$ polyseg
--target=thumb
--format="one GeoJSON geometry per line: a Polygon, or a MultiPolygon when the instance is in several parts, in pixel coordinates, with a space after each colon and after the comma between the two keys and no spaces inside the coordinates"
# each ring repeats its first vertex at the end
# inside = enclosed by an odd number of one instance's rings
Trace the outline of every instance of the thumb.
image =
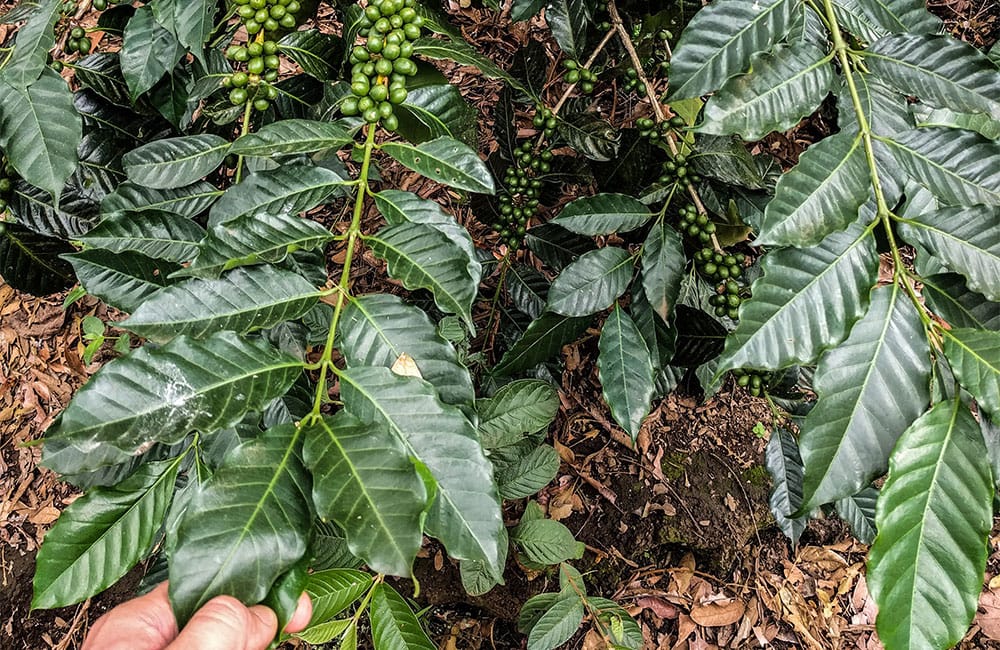
{"type": "Polygon", "coordinates": [[[274,639],[277,631],[277,618],[271,609],[263,606],[247,607],[234,598],[226,596],[220,596],[211,600],[197,611],[174,642],[166,650],[265,650],[274,639]]]}

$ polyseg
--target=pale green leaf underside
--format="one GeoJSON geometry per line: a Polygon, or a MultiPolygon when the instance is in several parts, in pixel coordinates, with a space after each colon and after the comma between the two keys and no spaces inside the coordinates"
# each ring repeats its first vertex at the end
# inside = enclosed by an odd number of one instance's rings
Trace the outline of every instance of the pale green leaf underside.
{"type": "Polygon", "coordinates": [[[898,284],[874,290],[868,313],[856,323],[845,341],[821,357],[814,380],[818,401],[801,426],[800,449],[805,468],[803,511],[847,497],[860,491],[887,468],[889,456],[900,435],[926,408],[929,401],[930,367],[930,349],[918,315],[905,291],[898,284]]]}
{"type": "Polygon", "coordinates": [[[973,205],[980,204],[1000,206],[1000,147],[1000,143],[989,140],[975,132],[935,127],[915,129],[884,140],[901,166],[945,203],[953,205],[973,205]]]}
{"type": "Polygon", "coordinates": [[[362,571],[343,568],[336,568],[310,573],[306,588],[313,603],[313,615],[311,619],[312,624],[327,621],[336,616],[367,591],[372,582],[372,576],[362,571]]]}
{"type": "Polygon", "coordinates": [[[383,583],[375,586],[370,607],[373,640],[378,650],[436,650],[436,646],[429,638],[422,628],[418,620],[404,599],[389,585],[383,583]]]}
{"type": "Polygon", "coordinates": [[[993,418],[1000,418],[1000,333],[971,329],[954,329],[944,335],[944,351],[959,381],[976,399],[980,406],[990,413],[993,418]]]}
{"type": "Polygon", "coordinates": [[[615,420],[635,441],[645,417],[649,414],[651,401],[655,391],[653,362],[643,336],[633,321],[620,306],[616,306],[604,324],[599,341],[598,366],[603,395],[615,420]]]}
{"type": "Polygon", "coordinates": [[[876,518],[878,535],[869,555],[868,583],[881,612],[876,622],[880,639],[888,650],[948,648],[961,641],[975,613],[987,556],[987,539],[992,523],[993,485],[987,452],[977,422],[960,400],[940,403],[915,422],[900,438],[890,465],[889,476],[878,501],[876,518]]]}

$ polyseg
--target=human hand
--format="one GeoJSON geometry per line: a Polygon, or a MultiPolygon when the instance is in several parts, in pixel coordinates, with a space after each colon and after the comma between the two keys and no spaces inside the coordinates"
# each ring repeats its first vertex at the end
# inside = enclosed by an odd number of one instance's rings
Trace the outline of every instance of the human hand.
{"type": "MultiPolygon", "coordinates": [[[[168,598],[167,583],[163,583],[147,594],[117,606],[98,620],[84,641],[82,650],[265,650],[274,639],[277,629],[277,617],[271,609],[261,605],[247,607],[232,597],[220,596],[211,600],[195,613],[183,630],[179,632],[168,598]]],[[[303,594],[291,620],[285,628],[286,633],[301,631],[307,626],[312,614],[312,606],[308,595],[303,594]]]]}

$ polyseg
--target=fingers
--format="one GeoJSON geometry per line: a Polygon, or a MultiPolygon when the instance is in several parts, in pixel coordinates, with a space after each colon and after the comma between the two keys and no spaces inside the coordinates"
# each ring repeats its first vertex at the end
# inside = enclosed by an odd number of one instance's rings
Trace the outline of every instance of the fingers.
{"type": "Polygon", "coordinates": [[[297,608],[284,630],[289,633],[293,633],[301,631],[307,627],[312,615],[312,606],[310,598],[307,593],[303,593],[299,599],[297,608]]]}
{"type": "Polygon", "coordinates": [[[117,606],[99,619],[92,627],[83,645],[82,650],[161,650],[177,636],[176,622],[169,603],[166,582],[147,594],[117,606]]]}
{"type": "Polygon", "coordinates": [[[181,632],[174,643],[167,646],[167,650],[265,650],[274,638],[277,631],[277,617],[269,608],[262,606],[247,607],[234,598],[226,596],[220,596],[211,600],[198,610],[181,632]]]}

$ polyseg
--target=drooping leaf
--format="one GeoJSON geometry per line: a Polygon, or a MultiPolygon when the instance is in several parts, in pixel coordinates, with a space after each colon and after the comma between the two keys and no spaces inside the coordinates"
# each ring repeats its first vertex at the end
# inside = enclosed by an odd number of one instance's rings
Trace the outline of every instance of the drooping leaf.
{"type": "Polygon", "coordinates": [[[686,262],[684,254],[682,238],[674,229],[664,222],[659,222],[652,227],[643,245],[642,262],[642,286],[649,304],[664,323],[668,323],[676,305],[686,262]]]}
{"type": "Polygon", "coordinates": [[[805,467],[803,510],[851,496],[861,490],[886,469],[891,451],[900,435],[926,408],[929,401],[930,367],[930,349],[917,313],[905,291],[897,285],[873,291],[872,302],[867,314],[856,324],[845,342],[822,356],[813,382],[819,399],[802,426],[800,448],[805,467]]]}
{"type": "Polygon", "coordinates": [[[294,566],[306,553],[312,516],[310,504],[310,478],[298,455],[302,432],[293,424],[272,428],[260,437],[237,448],[227,456],[223,465],[193,497],[177,529],[170,560],[170,600],[178,622],[182,624],[203,604],[217,595],[228,594],[250,604],[262,601],[277,578],[294,566]]]}
{"type": "Polygon", "coordinates": [[[218,279],[194,278],[166,288],[142,302],[121,326],[147,339],[157,342],[165,342],[182,335],[200,339],[220,331],[227,330],[243,334],[300,317],[316,304],[319,293],[316,288],[298,274],[267,265],[235,269],[218,279]]]}
{"type": "Polygon", "coordinates": [[[570,530],[562,523],[549,519],[538,519],[523,522],[513,531],[512,538],[531,562],[548,565],[554,565],[567,560],[581,558],[584,551],[584,544],[576,540],[570,530]]]}
{"type": "Polygon", "coordinates": [[[459,246],[446,235],[432,226],[418,223],[408,223],[385,227],[376,234],[366,237],[365,241],[377,257],[386,261],[389,275],[409,289],[425,288],[431,291],[438,307],[446,312],[461,315],[470,329],[474,328],[471,316],[471,308],[478,290],[477,278],[472,277],[466,264],[462,262],[463,255],[459,246]]]}
{"type": "Polygon", "coordinates": [[[500,375],[507,375],[530,369],[538,364],[551,358],[565,345],[577,339],[586,329],[591,321],[589,317],[576,318],[563,316],[552,312],[545,312],[539,318],[532,321],[519,340],[506,352],[493,371],[500,375]]]}
{"type": "Polygon", "coordinates": [[[426,529],[429,534],[441,540],[452,558],[483,561],[496,575],[500,575],[498,540],[502,522],[499,499],[490,464],[484,454],[474,428],[460,410],[442,403],[431,385],[420,379],[396,375],[388,368],[356,367],[340,372],[341,397],[348,411],[360,418],[384,423],[403,443],[410,454],[426,466],[438,484],[437,496],[428,514],[426,529]]]}
{"type": "Polygon", "coordinates": [[[574,0],[550,0],[546,5],[545,20],[556,42],[564,53],[573,60],[581,60],[585,58],[585,50],[587,43],[587,32],[589,25],[590,17],[587,3],[574,0]]]}
{"type": "Polygon", "coordinates": [[[241,216],[253,213],[280,213],[297,214],[313,208],[327,200],[331,195],[340,190],[348,181],[335,172],[324,167],[295,164],[288,164],[275,169],[252,174],[240,183],[229,188],[212,208],[209,219],[209,226],[227,223],[241,216]]]}
{"type": "Polygon", "coordinates": [[[552,594],[557,597],[532,626],[528,635],[528,650],[553,650],[561,646],[572,637],[579,627],[583,619],[585,611],[583,601],[575,592],[568,594],[552,594]]]}
{"type": "Polygon", "coordinates": [[[25,182],[14,182],[14,190],[9,199],[11,213],[15,216],[18,223],[39,234],[61,239],[70,240],[86,233],[99,219],[99,205],[68,183],[59,199],[58,208],[50,195],[43,190],[25,182]]]}
{"type": "Polygon", "coordinates": [[[18,290],[38,296],[48,295],[63,290],[74,283],[73,268],[60,256],[75,250],[63,240],[44,236],[14,224],[5,224],[4,233],[0,233],[0,275],[5,283],[18,290]]]}
{"type": "Polygon", "coordinates": [[[335,70],[331,62],[340,60],[344,49],[343,40],[333,35],[324,33],[317,29],[308,29],[289,32],[278,43],[280,52],[284,54],[297,63],[305,73],[321,81],[327,81],[335,78],[335,70]]]}
{"type": "Polygon", "coordinates": [[[839,500],[834,503],[838,515],[849,525],[852,533],[861,543],[870,545],[874,542],[877,532],[875,521],[876,508],[879,495],[879,490],[871,485],[856,494],[839,500]]]}
{"type": "Polygon", "coordinates": [[[961,328],[944,332],[944,352],[958,380],[976,399],[980,406],[995,418],[1000,417],[1000,333],[961,328]]]}
{"type": "Polygon", "coordinates": [[[773,485],[769,500],[769,507],[780,529],[791,541],[793,547],[797,546],[798,540],[808,524],[808,515],[793,517],[802,505],[802,491],[803,467],[797,442],[791,432],[781,427],[776,427],[772,432],[765,451],[765,465],[772,477],[773,485]]]}
{"type": "Polygon", "coordinates": [[[507,446],[523,440],[525,436],[547,429],[556,417],[560,404],[558,393],[550,384],[540,380],[518,380],[505,385],[492,397],[477,400],[476,404],[479,415],[479,432],[484,448],[492,450],[507,446]]]}
{"type": "Polygon", "coordinates": [[[876,509],[877,536],[869,554],[868,585],[881,611],[876,623],[879,637],[888,650],[952,647],[962,639],[976,611],[987,555],[987,539],[992,523],[993,486],[988,456],[976,421],[959,399],[941,402],[913,423],[899,440],[876,509]]]}
{"type": "Polygon", "coordinates": [[[126,26],[120,57],[120,65],[133,102],[142,94],[149,90],[169,71],[177,64],[184,51],[176,36],[156,21],[152,8],[148,6],[143,6],[137,10],[126,26]]]}
{"type": "MultiPolygon", "coordinates": [[[[486,594],[499,584],[504,584],[502,576],[495,576],[491,570],[481,561],[460,561],[460,577],[463,587],[469,595],[473,596],[486,594]]],[[[500,549],[502,558],[501,564],[506,565],[509,543],[507,528],[502,528],[501,533],[500,549]]]]}
{"type": "Polygon", "coordinates": [[[561,270],[582,255],[595,248],[593,241],[589,238],[575,234],[558,225],[550,223],[546,223],[529,229],[525,238],[526,246],[541,260],[557,271],[561,270]]]}
{"type": "Polygon", "coordinates": [[[603,397],[608,405],[615,420],[635,441],[645,418],[649,413],[653,394],[655,390],[653,361],[642,335],[630,317],[620,306],[616,306],[604,324],[599,341],[598,365],[603,397]]]}
{"type": "Polygon", "coordinates": [[[676,348],[675,353],[669,361],[670,365],[682,367],[698,367],[716,358],[722,351],[727,339],[727,330],[721,323],[704,311],[681,304],[677,308],[675,323],[677,330],[676,348]]]}
{"type": "Polygon", "coordinates": [[[554,448],[548,445],[540,445],[526,455],[511,463],[498,468],[497,479],[500,495],[503,500],[526,498],[537,493],[555,479],[560,465],[560,457],[554,448]]]}
{"type": "Polygon", "coordinates": [[[975,132],[936,127],[915,129],[897,135],[891,140],[886,141],[894,156],[903,168],[931,190],[935,196],[950,205],[1000,205],[1000,167],[996,164],[1000,157],[1000,143],[989,140],[975,132]]]}
{"type": "Polygon", "coordinates": [[[0,78],[0,145],[17,174],[29,183],[50,193],[58,205],[59,198],[65,184],[77,167],[77,149],[82,139],[82,121],[73,106],[73,97],[63,78],[47,67],[38,79],[25,89],[16,88],[0,78]]]}
{"type": "Polygon", "coordinates": [[[533,319],[538,318],[545,310],[550,283],[542,274],[533,268],[522,264],[513,263],[508,269],[505,277],[506,281],[506,288],[516,308],[533,319]]]}
{"type": "Polygon", "coordinates": [[[1000,302],[1000,224],[1000,209],[986,206],[975,206],[960,208],[946,208],[933,212],[912,216],[900,224],[900,232],[908,239],[925,247],[952,270],[962,274],[966,278],[969,288],[985,295],[988,300],[1000,302]]]}
{"type": "Polygon", "coordinates": [[[674,100],[699,96],[720,88],[727,79],[746,70],[753,54],[769,50],[791,26],[795,4],[786,0],[723,0],[712,3],[698,12],[682,33],[671,61],[671,95],[674,100]]]}
{"type": "Polygon", "coordinates": [[[3,67],[2,78],[13,87],[20,90],[26,89],[41,76],[46,67],[48,53],[55,45],[54,26],[58,21],[61,11],[61,4],[59,0],[42,0],[36,3],[23,3],[31,12],[27,20],[17,32],[12,54],[3,67]]]}
{"type": "Polygon", "coordinates": [[[398,297],[384,294],[371,294],[352,300],[344,309],[338,329],[336,344],[349,366],[380,366],[391,368],[403,354],[409,355],[415,362],[422,378],[434,386],[443,402],[468,410],[474,405],[475,392],[469,371],[461,362],[453,345],[440,337],[429,317],[419,308],[407,304],[398,297]]]}
{"type": "Polygon", "coordinates": [[[492,195],[495,191],[494,179],[488,169],[474,149],[455,139],[445,136],[416,145],[400,142],[388,142],[381,145],[382,150],[406,167],[436,181],[453,188],[492,195]]]}
{"type": "Polygon", "coordinates": [[[400,119],[400,125],[397,132],[413,143],[425,142],[443,136],[448,136],[461,141],[470,146],[475,147],[477,143],[477,125],[478,113],[463,97],[457,87],[449,83],[441,83],[412,88],[409,93],[405,102],[396,108],[396,114],[400,119]]]}
{"type": "MultiPolygon", "coordinates": [[[[655,312],[646,295],[646,291],[640,288],[642,284],[641,278],[633,282],[632,289],[632,300],[629,306],[629,312],[634,322],[646,343],[653,364],[654,372],[658,374],[668,365],[676,350],[676,342],[678,330],[672,323],[673,317],[670,322],[665,321],[655,312]]],[[[675,304],[670,313],[676,313],[683,306],[675,304]]],[[[654,399],[663,395],[654,393],[654,399]]],[[[722,342],[720,338],[720,352],[722,342]]]]}
{"type": "Polygon", "coordinates": [[[791,45],[778,45],[772,52],[753,55],[750,64],[752,72],[731,78],[707,103],[703,112],[704,122],[698,131],[719,135],[738,134],[749,142],[759,140],[772,131],[786,131],[816,109],[830,90],[834,80],[834,72],[826,54],[820,47],[806,44],[791,45]]]}
{"type": "Polygon", "coordinates": [[[235,155],[254,156],[269,156],[316,152],[327,149],[339,149],[354,141],[353,131],[340,122],[325,122],[303,119],[284,119],[263,126],[255,132],[240,137],[231,145],[230,152],[235,155]]]}
{"type": "Polygon", "coordinates": [[[499,67],[489,59],[480,54],[471,46],[462,40],[423,37],[414,42],[414,53],[433,60],[452,60],[464,65],[470,65],[476,67],[487,77],[501,79],[530,98],[537,100],[537,95],[519,80],[499,67]]]}
{"type": "Polygon", "coordinates": [[[115,253],[99,249],[90,249],[77,253],[63,256],[72,266],[81,284],[88,292],[114,307],[126,312],[131,312],[138,308],[145,300],[162,289],[166,284],[166,276],[178,267],[175,264],[161,260],[155,260],[139,253],[130,251],[115,253]]]}
{"type": "Polygon", "coordinates": [[[191,260],[197,255],[198,245],[206,233],[196,222],[176,214],[153,210],[135,213],[124,212],[113,214],[79,239],[88,246],[113,252],[134,251],[158,259],[179,262],[191,260]]]}
{"type": "Polygon", "coordinates": [[[1000,76],[996,67],[974,46],[947,35],[900,33],[890,35],[874,43],[866,52],[866,64],[873,74],[891,86],[908,95],[912,95],[932,105],[964,112],[989,114],[996,119],[1000,119],[1000,76]]]}
{"type": "Polygon", "coordinates": [[[633,268],[633,259],[626,250],[611,246],[586,253],[564,269],[552,284],[549,292],[547,309],[555,313],[572,317],[588,316],[608,307],[625,292],[631,279],[633,268]]]}
{"type": "Polygon", "coordinates": [[[436,650],[436,646],[429,638],[408,604],[392,587],[383,582],[374,587],[370,608],[373,640],[376,650],[436,650]]]}
{"type": "Polygon", "coordinates": [[[550,222],[577,234],[594,236],[634,230],[647,223],[653,216],[645,205],[632,197],[621,194],[606,193],[577,199],[566,205],[557,217],[550,222]]]}
{"type": "Polygon", "coordinates": [[[33,609],[49,609],[78,603],[108,588],[128,572],[144,555],[151,545],[165,516],[173,495],[180,459],[147,463],[126,479],[114,487],[96,488],[74,502],[62,513],[54,526],[48,533],[38,555],[34,580],[33,609]]]}
{"type": "Polygon", "coordinates": [[[842,131],[810,147],[802,154],[797,165],[779,179],[774,196],[767,206],[756,243],[763,245],[807,247],[817,244],[828,234],[845,228],[858,219],[858,211],[870,194],[870,180],[862,138],[842,131]]]}
{"type": "Polygon", "coordinates": [[[383,424],[366,424],[343,410],[334,416],[313,420],[305,429],[304,462],[314,476],[313,501],[321,518],[334,520],[345,533],[350,551],[375,571],[392,575],[409,576],[422,542],[422,517],[427,505],[428,495],[423,483],[402,445],[383,424]]]}
{"type": "Polygon", "coordinates": [[[329,620],[338,615],[364,594],[370,587],[372,583],[372,576],[364,572],[345,568],[336,568],[314,572],[310,576],[306,586],[306,590],[312,600],[313,612],[311,623],[315,624],[329,620]]]}
{"type": "Polygon", "coordinates": [[[114,193],[108,195],[101,203],[101,210],[106,216],[118,212],[140,212],[148,210],[166,211],[186,217],[193,218],[208,209],[223,192],[206,182],[202,181],[186,187],[170,190],[156,190],[143,187],[130,182],[121,183],[114,193]]]}
{"type": "Polygon", "coordinates": [[[876,283],[878,259],[873,235],[856,226],[830,235],[817,246],[805,249],[783,249],[768,254],[762,263],[764,275],[751,285],[752,298],[740,306],[738,327],[728,338],[716,373],[717,377],[734,368],[778,369],[794,364],[809,364],[825,349],[834,346],[844,339],[853,324],[866,310],[869,298],[869,289],[876,283]]]}
{"type": "Polygon", "coordinates": [[[217,277],[223,272],[237,267],[262,263],[279,263],[291,253],[300,250],[311,250],[323,245],[332,239],[333,235],[319,224],[311,220],[284,213],[248,213],[231,221],[214,226],[200,244],[197,255],[190,266],[177,272],[175,276],[217,277]]]}
{"type": "Polygon", "coordinates": [[[137,185],[159,189],[177,189],[191,184],[201,179],[218,167],[227,155],[230,143],[222,137],[210,134],[202,134],[157,140],[127,152],[123,158],[124,167],[130,181],[137,185]]]}
{"type": "Polygon", "coordinates": [[[982,295],[969,289],[964,280],[959,274],[947,273],[922,278],[923,288],[922,294],[933,311],[955,328],[973,328],[1000,331],[1000,304],[989,301],[982,295]]]}
{"type": "Polygon", "coordinates": [[[175,444],[193,430],[209,432],[235,425],[249,410],[259,410],[272,399],[284,393],[301,372],[302,362],[263,343],[246,340],[230,332],[221,332],[201,342],[181,336],[162,348],[144,347],[107,364],[78,391],[70,404],[47,432],[47,438],[64,440],[87,453],[71,458],[62,456],[57,464],[45,457],[46,464],[60,473],[75,474],[123,461],[155,442],[175,444]]]}
{"type": "MultiPolygon", "coordinates": [[[[115,105],[123,107],[131,107],[131,102],[127,85],[120,67],[118,52],[96,52],[74,63],[74,77],[83,87],[91,89],[103,98],[115,105]]],[[[121,128],[127,125],[117,125],[121,128]]]]}
{"type": "Polygon", "coordinates": [[[991,140],[1000,139],[1000,120],[993,119],[990,115],[983,113],[964,113],[945,108],[935,108],[922,104],[912,104],[911,108],[917,127],[942,127],[960,129],[976,132],[991,140]]]}

